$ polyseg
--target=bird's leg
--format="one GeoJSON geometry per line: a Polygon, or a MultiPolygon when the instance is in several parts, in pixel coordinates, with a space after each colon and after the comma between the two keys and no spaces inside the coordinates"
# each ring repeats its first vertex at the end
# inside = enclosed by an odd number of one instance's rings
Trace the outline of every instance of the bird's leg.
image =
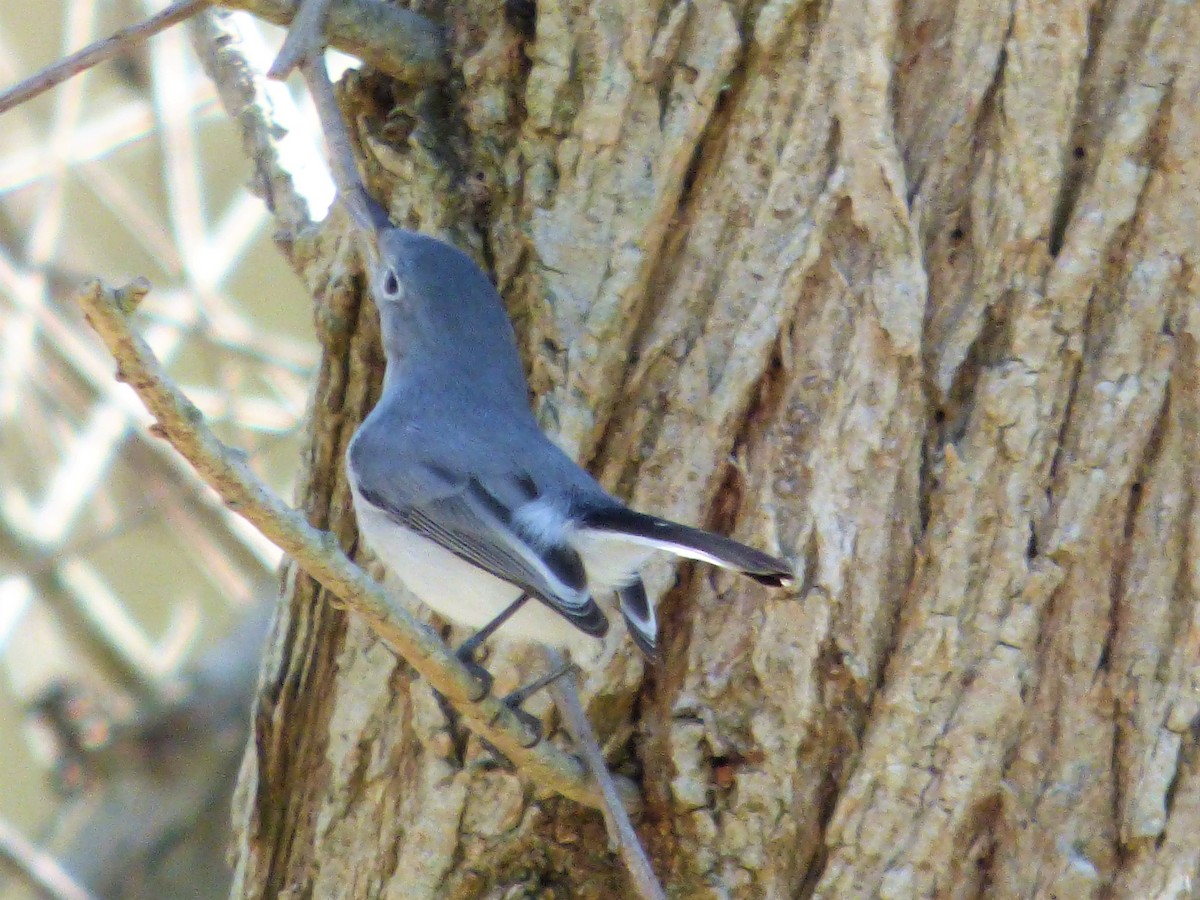
{"type": "Polygon", "coordinates": [[[535,745],[542,739],[543,729],[540,719],[520,708],[527,699],[571,673],[577,671],[577,667],[572,663],[560,660],[550,671],[530,683],[511,692],[503,698],[502,702],[536,735],[531,745],[535,745]]]}
{"type": "Polygon", "coordinates": [[[466,640],[455,650],[455,654],[464,665],[485,684],[486,692],[490,693],[493,678],[474,658],[481,645],[530,599],[528,593],[523,593],[493,619],[466,640]]]}
{"type": "Polygon", "coordinates": [[[494,618],[462,643],[455,652],[458,657],[465,663],[474,661],[474,655],[485,641],[530,599],[528,593],[522,593],[494,618]]]}
{"type": "Polygon", "coordinates": [[[574,663],[562,661],[547,673],[539,677],[527,685],[513,691],[503,698],[503,702],[515,710],[530,697],[554,683],[577,668],[574,663]]]}

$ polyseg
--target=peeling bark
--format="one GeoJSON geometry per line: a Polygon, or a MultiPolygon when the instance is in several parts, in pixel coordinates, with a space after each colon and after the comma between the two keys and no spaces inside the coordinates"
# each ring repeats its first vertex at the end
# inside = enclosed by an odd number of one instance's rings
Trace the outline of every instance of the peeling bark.
{"type": "MultiPolygon", "coordinates": [[[[454,239],[492,270],[513,312],[545,427],[616,491],[642,509],[712,527],[793,558],[803,579],[796,596],[782,596],[699,567],[653,568],[647,580],[666,630],[664,665],[646,673],[619,625],[591,668],[584,699],[615,767],[642,780],[648,807],[639,828],[673,897],[1193,896],[1200,865],[1200,658],[1199,249],[1200,10],[1183,0],[989,4],[568,2],[540,0],[534,38],[505,21],[503,4],[464,0],[444,5],[455,78],[440,91],[410,92],[377,75],[355,76],[344,92],[375,189],[399,220],[454,239]]],[[[625,891],[599,819],[498,764],[360,624],[345,619],[305,577],[291,575],[234,811],[239,831],[238,897],[604,897],[625,891]]],[[[293,253],[315,293],[323,356],[302,498],[312,520],[355,544],[341,452],[376,395],[382,363],[374,314],[333,228],[299,237],[293,253]]],[[[490,660],[502,691],[538,665],[537,655],[497,649],[490,660]]]]}

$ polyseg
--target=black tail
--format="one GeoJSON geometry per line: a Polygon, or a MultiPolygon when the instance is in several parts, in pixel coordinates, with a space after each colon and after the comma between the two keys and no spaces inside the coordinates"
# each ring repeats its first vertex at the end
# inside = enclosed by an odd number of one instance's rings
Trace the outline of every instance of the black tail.
{"type": "Polygon", "coordinates": [[[623,508],[617,507],[587,512],[582,518],[586,527],[622,535],[635,542],[684,557],[704,561],[721,567],[738,571],[765,585],[782,587],[794,581],[794,571],[789,563],[723,536],[623,508]]]}

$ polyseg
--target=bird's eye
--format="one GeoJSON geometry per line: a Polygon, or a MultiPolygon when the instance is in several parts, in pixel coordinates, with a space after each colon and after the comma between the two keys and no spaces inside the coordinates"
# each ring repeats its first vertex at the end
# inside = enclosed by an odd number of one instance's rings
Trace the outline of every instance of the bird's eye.
{"type": "Polygon", "coordinates": [[[401,299],[403,293],[401,285],[395,270],[389,268],[386,271],[380,285],[382,292],[382,299],[391,301],[395,301],[401,299]]]}

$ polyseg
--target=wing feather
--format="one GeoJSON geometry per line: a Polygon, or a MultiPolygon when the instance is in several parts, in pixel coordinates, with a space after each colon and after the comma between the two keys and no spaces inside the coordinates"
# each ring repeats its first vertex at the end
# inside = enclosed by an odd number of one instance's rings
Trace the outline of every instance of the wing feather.
{"type": "MultiPolygon", "coordinates": [[[[394,478],[386,478],[383,484],[375,483],[360,467],[355,473],[360,496],[398,524],[434,541],[462,559],[523,590],[555,610],[590,636],[602,636],[608,629],[608,620],[588,593],[585,568],[578,554],[566,545],[536,546],[514,523],[512,510],[477,478],[456,479],[444,470],[426,468],[414,490],[393,490],[394,478]],[[425,502],[410,502],[420,496],[425,502]]],[[[522,494],[528,494],[527,478],[508,487],[522,494]]]]}

